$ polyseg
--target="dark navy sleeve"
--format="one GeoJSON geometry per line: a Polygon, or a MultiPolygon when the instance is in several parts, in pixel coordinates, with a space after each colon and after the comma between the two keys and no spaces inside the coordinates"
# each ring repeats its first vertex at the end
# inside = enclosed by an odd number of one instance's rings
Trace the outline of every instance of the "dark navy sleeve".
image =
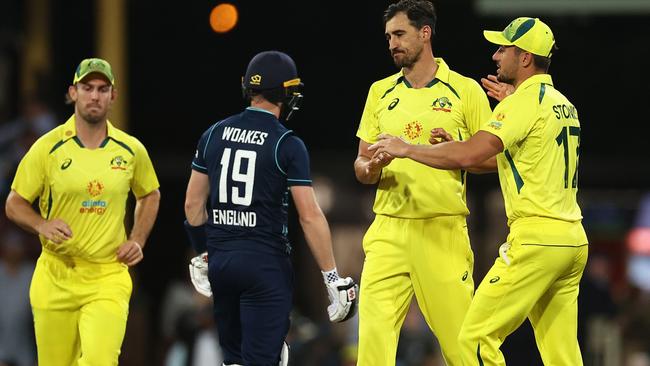
{"type": "Polygon", "coordinates": [[[312,186],[312,181],[310,171],[310,165],[309,154],[303,141],[295,135],[289,135],[281,141],[277,153],[278,168],[287,176],[287,186],[312,186]]]}
{"type": "Polygon", "coordinates": [[[204,132],[200,139],[191,164],[192,169],[205,174],[208,174],[207,164],[205,158],[208,143],[210,139],[212,132],[216,125],[212,125],[208,130],[204,132]]]}

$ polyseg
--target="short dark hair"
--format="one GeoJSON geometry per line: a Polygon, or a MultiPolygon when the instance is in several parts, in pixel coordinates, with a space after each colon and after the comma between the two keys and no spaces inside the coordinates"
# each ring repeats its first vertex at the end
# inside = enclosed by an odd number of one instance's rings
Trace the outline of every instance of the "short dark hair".
{"type": "MultiPolygon", "coordinates": [[[[550,67],[551,61],[550,57],[541,56],[530,52],[533,58],[533,63],[534,67],[547,73],[550,67]]],[[[519,48],[521,47],[514,46],[518,56],[522,52],[529,52],[519,48]]],[[[551,54],[558,50],[558,48],[554,43],[551,54]]]]}
{"type": "Polygon", "coordinates": [[[420,30],[423,26],[427,25],[431,28],[432,36],[435,35],[435,28],[437,20],[437,17],[434,5],[430,1],[424,0],[400,0],[399,2],[391,4],[385,11],[383,17],[384,25],[398,13],[403,11],[407,16],[411,25],[420,30]]]}
{"type": "Polygon", "coordinates": [[[534,54],[532,54],[533,58],[533,62],[535,67],[540,70],[545,70],[543,71],[548,72],[551,62],[551,58],[538,55],[534,54]]]}
{"type": "MultiPolygon", "coordinates": [[[[538,55],[533,54],[533,61],[536,68],[546,71],[544,72],[548,72],[551,62],[551,58],[538,55]]],[[[551,55],[556,52],[559,48],[554,44],[551,50],[551,55]]]]}
{"type": "Polygon", "coordinates": [[[257,90],[249,88],[244,89],[244,95],[247,100],[249,100],[256,96],[261,96],[269,102],[276,105],[284,101],[286,94],[285,88],[276,88],[261,90],[257,90]]]}

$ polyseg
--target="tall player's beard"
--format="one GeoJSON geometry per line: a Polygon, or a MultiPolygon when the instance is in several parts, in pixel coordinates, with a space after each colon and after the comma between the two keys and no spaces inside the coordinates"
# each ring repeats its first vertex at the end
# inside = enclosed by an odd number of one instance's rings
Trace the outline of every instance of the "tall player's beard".
{"type": "Polygon", "coordinates": [[[395,58],[393,54],[393,59],[396,66],[400,68],[410,68],[420,59],[422,52],[422,48],[420,48],[415,54],[411,55],[407,51],[402,53],[403,57],[400,59],[395,58]]]}

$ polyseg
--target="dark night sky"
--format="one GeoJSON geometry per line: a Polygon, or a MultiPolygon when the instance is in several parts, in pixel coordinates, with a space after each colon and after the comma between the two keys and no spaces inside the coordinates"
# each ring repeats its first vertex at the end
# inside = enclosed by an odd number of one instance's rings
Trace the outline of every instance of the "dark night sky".
{"type": "MultiPolygon", "coordinates": [[[[217,1],[160,2],[140,0],[128,2],[129,25],[130,121],[131,131],[143,141],[154,156],[191,154],[199,134],[212,123],[244,107],[239,90],[240,79],[250,58],[260,50],[277,49],[289,53],[297,62],[299,73],[305,84],[305,106],[290,126],[300,134],[316,156],[322,151],[334,151],[353,159],[357,144],[355,133],[369,84],[394,72],[383,35],[382,13],[389,1],[318,2],[298,1],[233,1],[240,9],[240,21],[234,30],[226,34],[215,34],[209,27],[208,14],[217,1]]],[[[644,136],[636,131],[648,122],[648,114],[644,113],[650,76],[645,70],[649,64],[650,48],[644,46],[649,15],[610,17],[565,15],[542,18],[553,28],[560,50],[555,55],[551,71],[556,85],[578,108],[582,125],[582,185],[641,187],[650,183],[650,173],[643,163],[647,155],[644,136]],[[612,179],[612,173],[600,174],[603,160],[623,167],[625,178],[612,179]]],[[[515,16],[485,17],[474,14],[472,1],[437,1],[439,18],[433,54],[445,58],[452,68],[475,79],[496,71],[490,57],[495,48],[482,38],[482,29],[501,29],[515,16]]],[[[72,70],[79,60],[93,53],[92,34],[92,3],[77,0],[77,8],[54,8],[52,37],[55,48],[54,70],[72,70]]],[[[53,77],[55,94],[65,91],[70,73],[62,72],[53,77]]]]}

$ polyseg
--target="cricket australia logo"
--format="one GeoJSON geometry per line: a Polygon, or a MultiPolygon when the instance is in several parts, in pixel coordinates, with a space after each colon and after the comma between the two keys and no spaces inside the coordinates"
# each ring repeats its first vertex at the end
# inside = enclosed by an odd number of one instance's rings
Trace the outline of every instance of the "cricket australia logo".
{"type": "Polygon", "coordinates": [[[404,135],[406,135],[410,140],[414,140],[421,136],[422,134],[423,128],[422,124],[418,121],[414,121],[409,123],[404,127],[404,135]]]}
{"type": "Polygon", "coordinates": [[[432,110],[437,111],[451,112],[451,109],[453,105],[447,97],[441,97],[434,100],[431,106],[432,106],[432,110]]]}
{"type": "Polygon", "coordinates": [[[115,157],[110,161],[111,169],[116,170],[126,170],[127,162],[121,155],[115,157]]]}
{"type": "Polygon", "coordinates": [[[96,180],[91,180],[87,185],[87,190],[89,194],[93,197],[95,197],[99,195],[103,192],[104,188],[104,185],[100,182],[96,180]]]}

